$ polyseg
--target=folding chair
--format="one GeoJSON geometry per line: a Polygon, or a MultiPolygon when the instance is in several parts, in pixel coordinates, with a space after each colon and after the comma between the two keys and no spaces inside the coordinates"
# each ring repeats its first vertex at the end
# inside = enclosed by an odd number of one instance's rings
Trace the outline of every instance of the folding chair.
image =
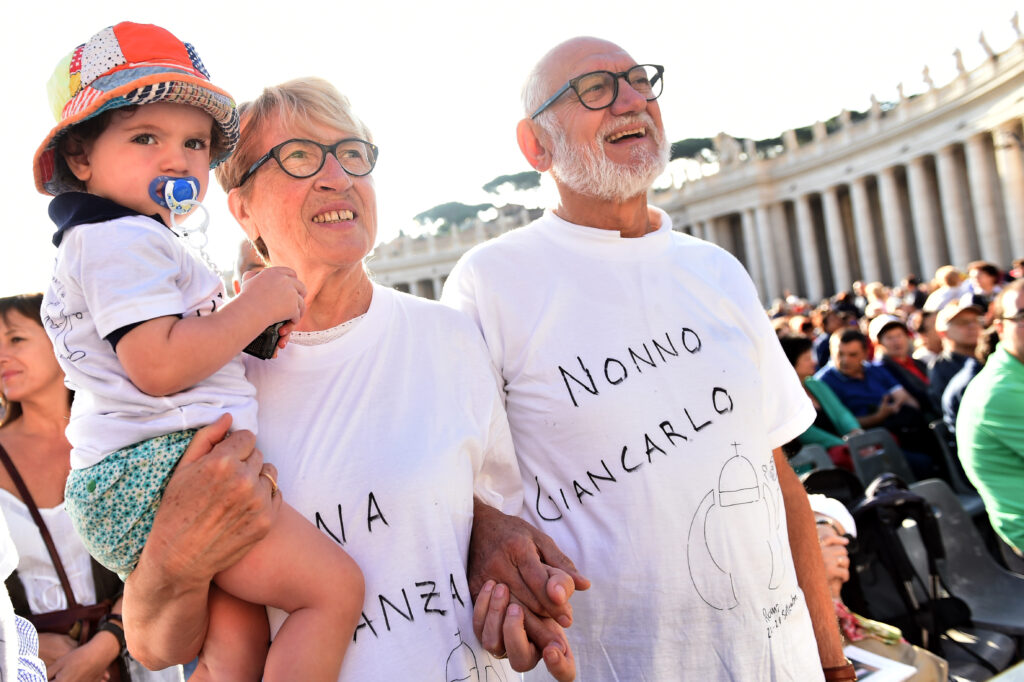
{"type": "Polygon", "coordinates": [[[1011,572],[1024,576],[1024,558],[1016,554],[1013,548],[1000,537],[997,534],[996,538],[1001,558],[1006,566],[1011,572]]]}
{"type": "MultiPolygon", "coordinates": [[[[989,679],[994,671],[1002,671],[1015,659],[1016,644],[1013,638],[1001,632],[964,623],[951,628],[941,634],[943,656],[949,662],[951,675],[968,679],[989,679]],[[979,664],[984,667],[978,671],[979,664]]],[[[918,575],[929,576],[928,552],[915,522],[911,520],[906,522],[898,529],[897,534],[909,559],[918,575]]],[[[927,592],[921,591],[917,597],[927,601],[927,592]]]]}
{"type": "Polygon", "coordinates": [[[940,448],[946,467],[950,477],[949,481],[958,499],[965,510],[972,518],[976,518],[985,513],[985,509],[983,500],[967,477],[960,462],[956,449],[956,443],[944,421],[940,419],[930,423],[929,428],[933,431],[940,448]]]}
{"type": "Polygon", "coordinates": [[[956,449],[955,439],[949,431],[948,427],[943,420],[939,419],[929,423],[929,427],[934,433],[938,442],[947,468],[949,472],[951,486],[956,494],[976,494],[976,490],[967,477],[960,462],[956,449]]]}
{"type": "Polygon", "coordinates": [[[968,604],[975,624],[1018,637],[1024,635],[1024,578],[1001,567],[989,553],[972,521],[947,483],[939,479],[930,479],[910,485],[910,489],[933,505],[946,552],[940,570],[951,591],[968,604]]]}
{"type": "Polygon", "coordinates": [[[855,472],[866,486],[882,473],[893,473],[908,484],[916,480],[901,450],[890,433],[886,429],[876,428],[846,438],[853,462],[855,472]]]}
{"type": "Polygon", "coordinates": [[[844,587],[844,597],[853,609],[901,628],[906,639],[947,658],[954,679],[987,679],[1008,666],[1014,658],[1016,647],[1013,638],[1002,632],[975,626],[965,602],[952,586],[947,584],[939,566],[948,554],[933,504],[916,490],[909,490],[891,476],[879,479],[867,489],[865,501],[852,510],[858,526],[858,550],[852,555],[851,580],[844,587]]]}
{"type": "Polygon", "coordinates": [[[815,470],[800,476],[800,480],[808,494],[822,494],[840,501],[850,510],[864,498],[864,486],[856,475],[844,469],[836,468],[815,470]]]}
{"type": "Polygon", "coordinates": [[[804,475],[813,471],[836,468],[827,452],[822,446],[814,444],[802,446],[799,452],[788,460],[790,464],[798,476],[804,475]]]}

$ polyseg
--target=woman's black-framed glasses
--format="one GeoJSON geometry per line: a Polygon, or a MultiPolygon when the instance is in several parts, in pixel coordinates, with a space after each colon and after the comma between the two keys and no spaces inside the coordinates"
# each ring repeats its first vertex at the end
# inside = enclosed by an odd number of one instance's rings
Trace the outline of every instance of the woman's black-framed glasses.
{"type": "Polygon", "coordinates": [[[623,72],[596,71],[583,74],[570,80],[531,114],[530,118],[534,119],[549,107],[571,88],[575,93],[583,106],[592,110],[598,110],[611,106],[618,96],[618,82],[620,78],[625,79],[628,84],[648,101],[652,101],[658,98],[662,92],[664,67],[660,65],[642,64],[623,72]]]}
{"type": "Polygon", "coordinates": [[[263,156],[250,166],[237,185],[242,186],[256,171],[270,159],[274,159],[284,172],[294,178],[308,178],[319,172],[325,163],[328,154],[333,154],[347,174],[354,176],[366,176],[374,169],[379,153],[378,147],[370,142],[357,138],[345,138],[331,145],[325,145],[309,139],[295,138],[281,143],[272,148],[263,156]]]}

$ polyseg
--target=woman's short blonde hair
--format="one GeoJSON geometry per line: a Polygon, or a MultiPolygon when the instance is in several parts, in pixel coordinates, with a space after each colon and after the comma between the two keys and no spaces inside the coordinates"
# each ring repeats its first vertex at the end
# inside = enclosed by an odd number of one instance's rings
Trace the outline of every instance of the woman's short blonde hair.
{"type": "MultiPolygon", "coordinates": [[[[232,156],[216,168],[216,178],[226,193],[237,187],[243,176],[252,164],[268,151],[257,146],[262,144],[263,133],[273,121],[281,120],[286,127],[299,129],[312,122],[343,130],[368,141],[373,141],[370,130],[355,114],[348,99],[326,80],[313,77],[305,77],[265,88],[261,95],[253,101],[241,104],[238,108],[240,119],[240,139],[232,156]]],[[[247,184],[245,191],[253,185],[247,184]]]]}

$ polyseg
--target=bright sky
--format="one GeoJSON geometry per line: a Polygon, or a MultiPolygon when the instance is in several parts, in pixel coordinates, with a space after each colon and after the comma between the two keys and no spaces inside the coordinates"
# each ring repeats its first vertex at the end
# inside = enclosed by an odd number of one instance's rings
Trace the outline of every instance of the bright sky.
{"type": "MultiPolygon", "coordinates": [[[[46,103],[45,84],[59,58],[102,28],[124,20],[158,23],[195,46],[215,81],[241,101],[256,97],[263,86],[306,75],[325,77],[346,94],[373,132],[382,155],[374,173],[378,200],[378,242],[424,229],[412,221],[413,215],[446,201],[506,203],[517,198],[489,195],[479,188],[498,175],[529,170],[516,145],[513,129],[520,116],[519,87],[532,64],[551,46],[574,35],[595,35],[619,43],[639,61],[665,65],[665,89],[660,101],[669,140],[711,136],[723,131],[738,137],[764,138],[835,115],[843,108],[864,110],[873,92],[880,100],[894,100],[901,81],[908,95],[923,90],[922,67],[927,64],[937,85],[948,83],[955,73],[952,51],[959,46],[969,70],[985,59],[977,37],[982,30],[995,51],[1004,50],[1015,38],[1008,20],[1022,4],[1016,0],[861,0],[857,2],[806,0],[687,2],[680,0],[585,0],[517,0],[507,3],[447,0],[429,2],[249,1],[244,3],[75,0],[8,2],[5,13],[7,59],[3,62],[5,151],[9,158],[2,171],[6,221],[0,229],[0,296],[45,288],[52,262],[51,224],[46,214],[47,198],[35,192],[30,168],[33,152],[54,123],[46,103]]],[[[226,210],[224,197],[214,181],[205,202],[212,212],[211,254],[220,266],[229,267],[242,234],[226,210]]]]}

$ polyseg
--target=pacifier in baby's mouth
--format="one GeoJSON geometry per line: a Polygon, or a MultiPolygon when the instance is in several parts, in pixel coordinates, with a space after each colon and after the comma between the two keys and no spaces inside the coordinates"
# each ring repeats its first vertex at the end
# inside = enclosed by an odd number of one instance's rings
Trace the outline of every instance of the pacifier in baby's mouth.
{"type": "Polygon", "coordinates": [[[190,246],[198,250],[208,264],[216,270],[204,249],[208,241],[206,230],[209,223],[209,213],[198,199],[200,187],[198,179],[193,176],[184,177],[158,176],[149,184],[149,195],[159,206],[170,209],[171,228],[182,236],[190,246]],[[194,208],[200,209],[203,215],[199,224],[193,227],[178,224],[176,216],[189,214],[194,208]]]}

